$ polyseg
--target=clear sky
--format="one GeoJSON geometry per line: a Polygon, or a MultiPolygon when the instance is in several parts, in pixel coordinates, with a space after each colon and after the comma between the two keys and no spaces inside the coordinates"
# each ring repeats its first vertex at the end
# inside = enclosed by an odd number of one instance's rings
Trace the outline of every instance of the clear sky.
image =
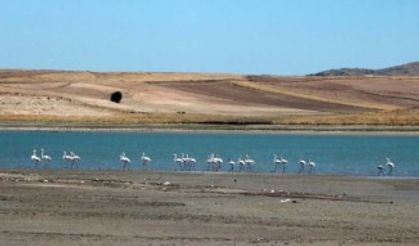
{"type": "Polygon", "coordinates": [[[419,0],[124,0],[0,0],[0,68],[24,68],[111,71],[159,71],[200,72],[227,72],[249,74],[301,75],[326,69],[344,67],[356,67],[379,68],[419,60],[419,0]]]}

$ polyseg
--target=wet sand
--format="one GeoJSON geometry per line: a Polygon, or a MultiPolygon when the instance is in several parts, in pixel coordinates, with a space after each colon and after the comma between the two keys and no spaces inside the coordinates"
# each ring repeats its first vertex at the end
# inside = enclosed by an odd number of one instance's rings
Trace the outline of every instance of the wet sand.
{"type": "Polygon", "coordinates": [[[232,245],[310,245],[419,245],[419,179],[396,179],[341,176],[203,173],[180,173],[132,171],[12,170],[0,170],[0,245],[232,245]]]}

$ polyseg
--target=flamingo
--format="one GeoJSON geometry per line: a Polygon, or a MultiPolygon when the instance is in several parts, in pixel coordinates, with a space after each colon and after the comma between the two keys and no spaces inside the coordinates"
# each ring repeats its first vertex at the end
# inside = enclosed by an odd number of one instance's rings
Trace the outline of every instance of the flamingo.
{"type": "Polygon", "coordinates": [[[217,155],[215,155],[214,158],[215,167],[215,171],[219,171],[222,167],[223,161],[224,160],[217,155]]]}
{"type": "Polygon", "coordinates": [[[307,165],[308,163],[309,169],[308,173],[312,173],[316,170],[314,170],[316,166],[316,163],[313,161],[309,159],[307,165]]]}
{"type": "Polygon", "coordinates": [[[257,163],[252,159],[250,158],[248,154],[246,154],[244,160],[247,167],[249,171],[253,171],[254,167],[254,165],[257,163]]]}
{"type": "Polygon", "coordinates": [[[71,158],[72,158],[71,161],[72,161],[71,168],[73,168],[73,166],[77,166],[78,169],[78,164],[81,159],[80,156],[79,156],[73,152],[70,152],[71,158]],[[77,165],[74,165],[75,164],[77,165]]]}
{"type": "Polygon", "coordinates": [[[129,165],[131,161],[130,160],[126,155],[125,152],[121,152],[123,153],[119,156],[120,161],[123,165],[123,170],[127,169],[128,171],[129,169],[129,165]]]}
{"type": "Polygon", "coordinates": [[[299,163],[300,167],[298,171],[298,173],[304,172],[306,164],[306,161],[301,158],[300,159],[299,163]]]}
{"type": "Polygon", "coordinates": [[[394,167],[395,167],[395,164],[390,160],[391,159],[387,157],[386,159],[387,161],[386,166],[390,167],[389,168],[388,175],[392,175],[394,167]]]}
{"type": "Polygon", "coordinates": [[[207,158],[207,161],[206,161],[208,165],[208,171],[212,170],[210,171],[213,171],[215,169],[216,161],[215,163],[215,158],[214,154],[210,154],[207,158]]]}
{"type": "Polygon", "coordinates": [[[288,161],[281,156],[280,158],[280,162],[282,167],[282,173],[285,173],[285,170],[288,163],[288,161]]]}
{"type": "Polygon", "coordinates": [[[189,155],[184,153],[181,154],[184,164],[184,170],[188,170],[188,169],[190,165],[189,159],[189,155]]]}
{"type": "Polygon", "coordinates": [[[65,151],[64,150],[63,155],[62,157],[64,161],[68,164],[69,162],[73,162],[73,157],[71,155],[67,155],[67,152],[65,151]]]}
{"type": "Polygon", "coordinates": [[[240,173],[243,169],[244,170],[246,164],[244,159],[242,157],[238,159],[239,169],[240,173]]]}
{"type": "Polygon", "coordinates": [[[34,148],[33,153],[30,158],[31,158],[31,160],[34,164],[35,168],[37,168],[39,163],[41,162],[41,158],[37,156],[36,152],[36,148],[35,150],[34,148]]]}
{"type": "Polygon", "coordinates": [[[192,157],[189,157],[189,154],[186,154],[185,159],[184,157],[184,161],[186,165],[189,169],[189,170],[193,170],[191,169],[194,168],[196,163],[196,159],[192,157]]]}
{"type": "Polygon", "coordinates": [[[277,156],[276,154],[272,155],[274,156],[273,162],[275,166],[275,172],[277,172],[279,164],[280,165],[281,165],[281,161],[277,156]]]}
{"type": "Polygon", "coordinates": [[[382,165],[378,163],[377,162],[378,176],[384,176],[385,174],[384,173],[384,169],[383,165],[382,165]]]}
{"type": "Polygon", "coordinates": [[[141,155],[140,159],[141,159],[143,166],[144,167],[145,167],[151,162],[151,158],[145,155],[144,151],[141,155]]]}
{"type": "Polygon", "coordinates": [[[230,159],[229,158],[230,171],[233,172],[234,171],[234,167],[236,163],[234,160],[230,159]]]}
{"type": "Polygon", "coordinates": [[[181,153],[181,157],[180,157],[182,160],[183,166],[182,164],[182,169],[185,170],[186,170],[188,164],[187,162],[187,158],[185,153],[181,153]]]}
{"type": "Polygon", "coordinates": [[[173,161],[176,162],[174,163],[178,165],[180,170],[182,169],[183,163],[183,161],[184,163],[183,158],[178,157],[177,154],[173,154],[173,161]]]}
{"type": "Polygon", "coordinates": [[[45,162],[49,163],[53,160],[52,159],[49,155],[45,155],[44,153],[44,149],[42,147],[41,152],[41,160],[43,161],[47,161],[45,162]]]}
{"type": "Polygon", "coordinates": [[[195,158],[191,157],[189,160],[191,164],[190,164],[192,169],[195,169],[196,162],[197,162],[195,158]]]}

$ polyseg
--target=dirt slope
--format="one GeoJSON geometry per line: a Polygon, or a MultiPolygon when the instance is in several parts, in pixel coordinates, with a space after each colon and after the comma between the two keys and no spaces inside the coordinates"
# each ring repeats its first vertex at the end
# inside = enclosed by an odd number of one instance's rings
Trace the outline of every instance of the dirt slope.
{"type": "Polygon", "coordinates": [[[400,110],[413,109],[419,107],[419,77],[391,77],[387,76],[365,77],[361,76],[343,77],[293,77],[247,76],[224,74],[151,73],[111,73],[52,71],[0,70],[0,115],[4,120],[9,115],[41,115],[75,117],[117,117],[122,114],[146,114],[153,113],[176,114],[196,114],[213,116],[256,117],[281,117],[288,115],[357,114],[387,110],[400,110]],[[121,103],[110,102],[110,94],[117,91],[122,92],[123,96],[121,103]]]}

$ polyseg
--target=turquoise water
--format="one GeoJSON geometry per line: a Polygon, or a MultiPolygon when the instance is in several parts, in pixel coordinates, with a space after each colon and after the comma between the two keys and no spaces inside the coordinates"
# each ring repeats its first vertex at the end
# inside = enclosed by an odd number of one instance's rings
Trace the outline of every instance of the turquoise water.
{"type": "MultiPolygon", "coordinates": [[[[82,159],[79,168],[88,169],[120,169],[119,154],[124,151],[131,160],[131,167],[137,169],[141,168],[139,156],[142,151],[153,159],[148,169],[161,170],[174,170],[173,153],[188,153],[197,159],[197,170],[205,170],[207,166],[205,160],[210,153],[217,153],[227,163],[228,158],[238,159],[242,154],[249,154],[256,162],[256,172],[269,172],[273,170],[273,165],[272,161],[274,153],[281,154],[289,161],[287,172],[295,172],[299,169],[297,163],[300,157],[313,159],[317,163],[316,173],[332,174],[377,175],[376,162],[385,162],[385,157],[390,157],[396,165],[393,175],[398,176],[419,176],[419,137],[403,135],[359,135],[295,134],[256,134],[234,133],[192,133],[156,132],[149,133],[141,132],[65,132],[43,131],[0,131],[0,168],[28,168],[33,166],[30,159],[33,149],[45,148],[47,154],[54,158],[49,168],[64,168],[64,163],[61,157],[64,150],[76,152],[82,159]]],[[[224,165],[223,170],[227,171],[230,166],[224,165]]]]}

